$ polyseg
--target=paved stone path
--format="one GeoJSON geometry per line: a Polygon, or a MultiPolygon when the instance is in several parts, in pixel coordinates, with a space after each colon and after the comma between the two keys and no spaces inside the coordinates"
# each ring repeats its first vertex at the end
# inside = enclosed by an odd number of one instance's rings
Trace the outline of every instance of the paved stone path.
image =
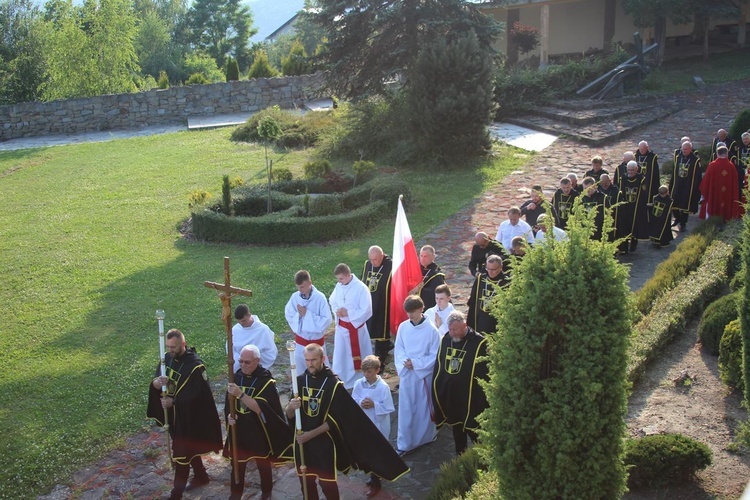
{"type": "MultiPolygon", "coordinates": [[[[681,136],[691,136],[696,147],[709,144],[717,128],[727,128],[736,113],[747,105],[750,92],[750,80],[708,87],[705,91],[685,94],[686,102],[690,103],[685,109],[609,146],[593,148],[565,140],[557,140],[550,147],[533,156],[519,152],[530,158],[526,165],[480,196],[469,205],[441,224],[417,243],[434,245],[438,253],[438,263],[443,267],[459,308],[463,307],[471,285],[471,279],[467,267],[473,236],[477,230],[484,230],[493,235],[511,205],[518,205],[527,198],[529,185],[542,184],[547,195],[551,195],[561,177],[569,172],[584,173],[589,167],[590,158],[595,155],[603,156],[606,169],[612,171],[620,162],[622,152],[635,149],[639,140],[646,139],[662,160],[669,159],[681,136]]],[[[50,494],[38,498],[45,500],[75,498],[90,500],[105,498],[155,498],[169,493],[172,476],[165,465],[163,434],[156,429],[129,437],[122,448],[113,452],[89,467],[74,474],[69,486],[58,484],[50,494]]],[[[438,440],[404,457],[412,472],[395,483],[386,483],[378,499],[423,499],[434,482],[440,465],[453,457],[452,435],[448,429],[439,432],[438,440]]],[[[669,250],[655,250],[649,245],[641,245],[636,253],[625,256],[621,262],[631,265],[630,289],[637,289],[648,279],[656,265],[668,254],[669,250]]],[[[227,498],[229,490],[229,469],[226,461],[218,456],[210,456],[206,461],[212,482],[205,487],[185,495],[187,499],[210,499],[227,498]]],[[[301,498],[299,484],[291,467],[283,466],[274,471],[274,499],[301,498]]],[[[339,484],[342,498],[348,500],[364,498],[366,477],[360,471],[346,476],[340,476],[339,484]]],[[[259,498],[259,485],[254,466],[249,465],[245,498],[259,498]]],[[[289,386],[289,376],[282,373],[283,367],[273,367],[282,389],[289,386]]],[[[220,384],[216,384],[217,401],[223,400],[220,384]]],[[[388,383],[395,387],[398,378],[392,377],[388,383]]],[[[678,244],[682,233],[678,234],[671,248],[678,244]]],[[[397,429],[393,424],[393,438],[397,429]]]]}

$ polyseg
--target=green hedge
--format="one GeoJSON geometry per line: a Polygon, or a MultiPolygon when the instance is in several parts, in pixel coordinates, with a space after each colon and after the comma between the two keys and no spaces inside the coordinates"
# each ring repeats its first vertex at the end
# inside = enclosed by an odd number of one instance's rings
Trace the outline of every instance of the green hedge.
{"type": "MultiPolygon", "coordinates": [[[[267,209],[268,193],[258,187],[244,188],[239,188],[234,191],[233,208],[235,216],[254,217],[259,217],[267,214],[267,209]]],[[[296,197],[291,195],[275,191],[271,191],[272,208],[274,213],[288,209],[297,204],[296,197]]]]}
{"type": "Polygon", "coordinates": [[[724,290],[728,280],[728,269],[738,231],[738,224],[734,222],[727,225],[726,230],[711,243],[702,258],[699,267],[682,280],[671,290],[667,299],[656,302],[650,312],[634,327],[629,348],[628,376],[631,381],[637,379],[644,370],[647,363],[674,337],[684,332],[688,323],[708,304],[724,290]]]}
{"type": "Polygon", "coordinates": [[[476,483],[480,475],[480,470],[487,470],[487,465],[481,461],[476,449],[473,447],[466,450],[465,452],[440,466],[440,471],[427,497],[427,500],[451,500],[454,498],[461,498],[471,489],[473,484],[476,483]]]}
{"type": "Polygon", "coordinates": [[[378,201],[344,214],[324,217],[284,217],[277,213],[262,217],[231,217],[208,210],[197,211],[192,214],[193,234],[201,240],[237,243],[274,244],[300,244],[333,240],[354,236],[380,223],[383,219],[383,213],[391,213],[385,202],[378,201]]]}
{"type": "Polygon", "coordinates": [[[719,355],[720,342],[726,326],[732,321],[738,318],[738,306],[740,295],[736,292],[719,298],[710,304],[704,311],[700,322],[698,326],[698,336],[705,351],[713,355],[719,355]]]}
{"type": "Polygon", "coordinates": [[[726,326],[720,341],[719,358],[719,372],[722,381],[729,386],[740,391],[744,391],[744,385],[742,367],[742,353],[743,349],[742,338],[739,319],[735,319],[726,326]]]}
{"type": "Polygon", "coordinates": [[[712,454],[707,445],[682,435],[677,434],[650,435],[640,439],[631,439],[626,441],[623,462],[629,469],[628,487],[639,487],[663,486],[691,479],[696,472],[705,468],[712,463],[712,454]]]}

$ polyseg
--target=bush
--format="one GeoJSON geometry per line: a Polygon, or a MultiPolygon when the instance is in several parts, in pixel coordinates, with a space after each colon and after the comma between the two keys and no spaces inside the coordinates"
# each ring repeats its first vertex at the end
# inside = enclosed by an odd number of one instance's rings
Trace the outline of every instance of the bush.
{"type": "MultiPolygon", "coordinates": [[[[289,181],[293,180],[293,176],[292,172],[288,168],[282,167],[278,167],[272,171],[273,182],[278,182],[289,181]]],[[[272,185],[271,188],[274,189],[274,185],[272,185]]]]}
{"type": "MultiPolygon", "coordinates": [[[[201,240],[235,243],[276,244],[301,244],[334,240],[358,235],[380,223],[386,206],[383,202],[376,202],[356,210],[337,215],[325,217],[290,217],[279,214],[273,214],[261,217],[231,217],[209,210],[195,211],[192,215],[194,235],[201,240]]],[[[303,209],[300,207],[292,207],[297,214],[303,209]]]]}
{"type": "Polygon", "coordinates": [[[230,180],[229,175],[224,175],[222,185],[222,198],[221,209],[224,214],[232,215],[232,198],[231,193],[230,180]]]}
{"type": "Polygon", "coordinates": [[[327,160],[318,160],[309,162],[304,165],[304,176],[309,179],[318,178],[322,179],[331,173],[331,163],[327,160]]]}
{"type": "Polygon", "coordinates": [[[287,181],[280,181],[272,184],[271,189],[277,191],[288,194],[299,195],[307,193],[331,193],[333,192],[323,179],[294,179],[287,181]]]}
{"type": "Polygon", "coordinates": [[[157,85],[159,89],[168,89],[170,86],[169,82],[169,78],[166,72],[167,71],[161,70],[159,74],[159,79],[158,77],[157,85]]]}
{"type": "Polygon", "coordinates": [[[487,469],[487,465],[480,461],[479,455],[474,447],[465,450],[465,452],[440,466],[440,471],[437,478],[434,482],[430,491],[426,498],[429,500],[451,500],[455,498],[462,498],[470,490],[472,486],[478,479],[481,471],[487,469]]]}
{"type": "MultiPolygon", "coordinates": [[[[249,188],[251,189],[236,190],[234,200],[232,206],[236,216],[255,217],[261,216],[267,214],[268,192],[259,188],[249,188]]],[[[271,199],[273,208],[277,212],[285,210],[297,204],[295,196],[289,195],[275,191],[271,191],[271,199]]]]}
{"type": "Polygon", "coordinates": [[[188,207],[192,209],[200,205],[204,204],[211,198],[211,194],[204,190],[194,190],[189,196],[188,207]]]}
{"type": "Polygon", "coordinates": [[[244,185],[244,180],[239,176],[235,176],[231,178],[230,177],[229,184],[230,189],[234,189],[236,188],[244,185]]]}
{"type": "Polygon", "coordinates": [[[196,73],[202,74],[205,78],[207,83],[220,82],[225,80],[225,75],[218,67],[214,58],[207,54],[199,51],[194,51],[187,54],[183,62],[183,66],[182,70],[184,75],[192,75],[196,73]]]}
{"type": "Polygon", "coordinates": [[[650,435],[640,439],[633,439],[626,441],[623,461],[629,469],[628,485],[632,487],[640,487],[663,486],[691,479],[696,472],[705,468],[712,463],[712,454],[709,448],[704,444],[679,434],[650,435]]]}
{"type": "Polygon", "coordinates": [[[193,73],[188,79],[185,83],[188,85],[207,84],[210,82],[209,81],[203,74],[199,73],[193,73]]]}
{"type": "Polygon", "coordinates": [[[738,314],[739,294],[735,292],[724,296],[711,303],[704,311],[698,327],[698,335],[704,350],[710,354],[715,355],[719,354],[721,339],[727,325],[738,318],[738,314]]]}
{"type": "Polygon", "coordinates": [[[266,78],[278,76],[277,70],[272,67],[268,59],[267,53],[263,50],[256,51],[253,63],[249,70],[248,75],[249,78],[266,78]]]}
{"type": "Polygon", "coordinates": [[[356,185],[357,182],[363,183],[373,178],[376,171],[376,167],[375,163],[370,161],[359,160],[353,163],[352,169],[355,179],[354,184],[356,185]]]}
{"type": "Polygon", "coordinates": [[[282,135],[274,141],[276,146],[285,148],[308,147],[315,145],[324,131],[333,126],[337,118],[334,111],[308,113],[301,115],[297,113],[285,110],[281,110],[277,105],[263,110],[250,117],[247,122],[239,126],[232,132],[231,141],[258,142],[262,139],[257,134],[257,127],[260,121],[266,117],[271,117],[278,123],[282,130],[282,135]]]}
{"type": "Polygon", "coordinates": [[[642,288],[635,292],[635,306],[641,314],[646,315],[658,298],[670,290],[677,283],[698,267],[705,251],[716,235],[716,226],[714,222],[708,221],[698,226],[694,232],[685,238],[669,256],[657,266],[652,277],[646,282],[642,288]]]}
{"type": "Polygon", "coordinates": [[[721,337],[719,353],[719,372],[722,381],[729,386],[740,391],[744,391],[744,386],[742,366],[742,337],[739,320],[735,319],[727,325],[721,337]]]}
{"type": "Polygon", "coordinates": [[[226,82],[237,81],[240,79],[240,75],[239,66],[237,60],[230,56],[227,58],[226,73],[226,82]]]}
{"type": "MultiPolygon", "coordinates": [[[[746,285],[741,290],[741,296],[739,309],[740,327],[742,333],[743,357],[744,361],[743,366],[744,394],[744,401],[745,405],[750,404],[750,218],[746,213],[742,220],[742,232],[740,237],[741,253],[740,251],[741,263],[741,273],[745,275],[743,281],[746,285]]],[[[746,206],[746,211],[750,208],[746,206]]]]}
{"type": "Polygon", "coordinates": [[[405,208],[409,206],[412,201],[412,193],[409,184],[403,181],[393,180],[390,181],[376,184],[373,188],[370,194],[370,201],[384,201],[395,212],[399,195],[404,195],[403,204],[405,208]]]}
{"type": "Polygon", "coordinates": [[[738,114],[733,121],[730,127],[728,132],[731,137],[736,141],[738,145],[741,145],[741,134],[747,131],[750,131],[750,109],[745,109],[738,114]]]}
{"type": "Polygon", "coordinates": [[[341,201],[339,196],[335,194],[328,195],[319,195],[311,196],[308,204],[307,212],[310,217],[328,216],[342,213],[343,209],[341,201]]]}
{"type": "Polygon", "coordinates": [[[313,70],[303,44],[299,40],[295,40],[292,45],[289,53],[287,57],[282,57],[281,64],[282,74],[286,76],[291,76],[308,74],[313,70]]]}

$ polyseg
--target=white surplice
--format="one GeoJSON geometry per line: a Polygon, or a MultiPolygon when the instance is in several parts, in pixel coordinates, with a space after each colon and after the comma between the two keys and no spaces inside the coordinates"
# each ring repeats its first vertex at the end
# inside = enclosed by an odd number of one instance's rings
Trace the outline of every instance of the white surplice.
{"type": "Polygon", "coordinates": [[[434,440],[436,436],[436,427],[432,419],[431,386],[433,370],[442,337],[430,320],[425,319],[416,326],[409,320],[403,322],[399,326],[394,349],[394,360],[400,379],[399,394],[397,451],[407,452],[434,440]],[[414,369],[409,369],[404,366],[405,360],[411,360],[414,369]]]}
{"type": "MultiPolygon", "coordinates": [[[[323,339],[326,329],[332,324],[332,315],[325,295],[313,286],[309,297],[305,297],[299,292],[293,293],[285,307],[285,316],[291,330],[300,337],[309,341],[323,339]],[[307,307],[306,314],[301,317],[296,305],[307,307]]],[[[304,357],[304,346],[297,342],[295,352],[296,374],[302,374],[306,368],[304,357]]],[[[323,344],[324,360],[326,356],[326,348],[323,344]]]]}
{"type": "Polygon", "coordinates": [[[352,397],[385,437],[386,439],[390,439],[391,422],[391,418],[390,414],[395,411],[392,395],[388,384],[378,376],[376,382],[371,384],[363,377],[355,383],[352,393],[352,397]],[[374,407],[365,409],[361,407],[361,401],[368,398],[374,403],[374,407]]]}
{"type": "Polygon", "coordinates": [[[332,366],[332,370],[342,381],[346,389],[352,389],[357,379],[363,377],[362,370],[355,370],[349,330],[339,324],[339,320],[350,323],[357,329],[360,352],[360,361],[373,352],[366,322],[372,315],[372,304],[369,288],[354,275],[348,284],[337,283],[329,299],[334,316],[335,325],[334,348],[332,366]],[[344,308],[348,311],[346,316],[338,317],[336,310],[344,308]]]}
{"type": "Polygon", "coordinates": [[[233,326],[232,331],[234,369],[235,373],[240,367],[239,360],[241,351],[244,346],[251,344],[255,345],[260,350],[261,366],[269,370],[275,361],[278,351],[277,347],[275,343],[274,333],[267,325],[260,321],[257,315],[252,315],[253,323],[247,328],[238,323],[233,326]]]}
{"type": "Polygon", "coordinates": [[[453,304],[449,302],[445,309],[439,310],[437,305],[429,309],[424,313],[427,318],[437,329],[441,336],[448,332],[448,325],[447,320],[448,316],[451,312],[455,310],[453,304]],[[438,327],[434,317],[438,315],[441,321],[441,325],[438,327]]]}

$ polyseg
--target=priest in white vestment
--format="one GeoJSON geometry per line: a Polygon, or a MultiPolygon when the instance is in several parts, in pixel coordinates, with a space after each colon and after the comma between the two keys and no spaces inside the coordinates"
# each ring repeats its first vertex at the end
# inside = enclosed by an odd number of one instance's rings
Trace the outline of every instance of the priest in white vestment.
{"type": "Polygon", "coordinates": [[[252,315],[247,304],[240,304],[235,309],[235,318],[239,321],[232,327],[232,335],[234,367],[235,372],[240,368],[239,357],[244,346],[251,344],[257,346],[260,352],[261,366],[269,371],[275,361],[278,350],[275,341],[274,332],[255,315],[252,315]]]}
{"type": "Polygon", "coordinates": [[[325,295],[313,286],[309,272],[305,270],[300,270],[295,275],[295,285],[299,291],[292,294],[285,307],[285,316],[290,328],[294,332],[296,345],[295,356],[295,361],[297,373],[302,373],[305,369],[304,347],[311,343],[315,343],[323,347],[324,363],[327,358],[325,344],[325,333],[332,322],[332,315],[325,295]]]}
{"type": "Polygon", "coordinates": [[[372,348],[366,322],[372,315],[372,305],[370,292],[368,287],[354,275],[346,264],[338,264],[334,270],[334,274],[338,282],[329,298],[329,302],[335,318],[334,350],[331,369],[344,384],[345,389],[352,389],[356,381],[364,376],[361,369],[361,363],[364,358],[372,353],[372,348]]]}
{"type": "Polygon", "coordinates": [[[440,334],[441,336],[448,332],[448,326],[447,319],[450,313],[455,310],[451,300],[451,292],[449,287],[446,283],[438,286],[435,290],[435,298],[436,304],[434,307],[430,308],[424,313],[428,320],[432,322],[440,334]]]}
{"type": "Polygon", "coordinates": [[[411,295],[404,301],[404,308],[410,318],[399,325],[394,351],[394,360],[400,378],[398,416],[397,450],[401,455],[436,439],[436,431],[431,403],[431,385],[433,370],[442,337],[431,321],[422,313],[424,304],[419,296],[411,295]]]}

